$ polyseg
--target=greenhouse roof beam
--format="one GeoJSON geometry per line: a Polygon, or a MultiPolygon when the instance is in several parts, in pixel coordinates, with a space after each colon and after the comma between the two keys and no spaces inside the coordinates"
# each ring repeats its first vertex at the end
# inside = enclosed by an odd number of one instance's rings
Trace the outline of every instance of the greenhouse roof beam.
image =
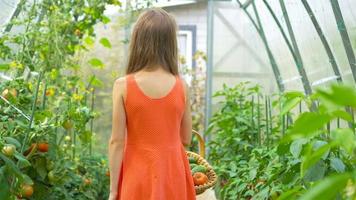
{"type": "Polygon", "coordinates": [[[337,79],[336,80],[340,77],[334,75],[334,76],[327,77],[316,81],[312,82],[312,86],[322,85],[321,84],[337,79]]]}
{"type": "MultiPolygon", "coordinates": [[[[252,3],[258,27],[259,27],[259,34],[264,44],[267,51],[268,56],[272,67],[273,72],[275,76],[276,81],[280,91],[282,92],[285,90],[284,86],[282,82],[282,78],[280,73],[279,68],[271,50],[268,43],[267,38],[264,31],[256,6],[255,2],[253,1],[252,3]]],[[[247,11],[245,8],[244,10],[247,12],[247,11]]],[[[251,19],[252,21],[252,18],[251,19]]]]}
{"type": "Polygon", "coordinates": [[[26,2],[26,0],[21,0],[17,5],[16,9],[15,10],[10,19],[10,23],[7,24],[4,30],[5,32],[9,32],[12,28],[13,27],[12,20],[16,18],[17,18],[17,17],[20,13],[23,7],[26,2]]]}
{"type": "Polygon", "coordinates": [[[354,80],[356,83],[356,60],[354,52],[350,40],[345,23],[343,18],[342,13],[339,6],[338,0],[330,0],[332,7],[333,12],[336,20],[338,29],[341,36],[344,48],[345,49],[349,64],[350,65],[354,80]]]}
{"type": "Polygon", "coordinates": [[[256,23],[248,11],[242,7],[244,5],[238,0],[237,1],[237,2],[246,14],[257,31],[260,37],[261,38],[267,52],[268,57],[276,80],[279,91],[283,92],[285,90],[280,73],[279,69],[273,54],[270,48],[266,37],[261,23],[259,17],[254,1],[253,4],[254,10],[257,20],[258,24],[256,24],[256,23]]]}
{"type": "Polygon", "coordinates": [[[315,28],[323,45],[326,52],[329,58],[329,61],[333,69],[334,73],[337,78],[338,82],[342,82],[342,79],[340,71],[333,53],[327,40],[316,18],[307,0],[301,0],[315,28]]]}
{"type": "Polygon", "coordinates": [[[308,95],[312,94],[312,89],[304,67],[303,61],[297,44],[296,40],[291,23],[289,19],[288,13],[285,5],[284,0],[279,0],[280,6],[282,10],[285,22],[286,22],[287,28],[293,48],[295,57],[296,56],[296,63],[299,74],[300,74],[305,93],[308,95]]]}
{"type": "Polygon", "coordinates": [[[299,80],[301,79],[301,76],[298,75],[291,78],[282,80],[284,81],[283,82],[283,83],[287,83],[299,80]]]}
{"type": "Polygon", "coordinates": [[[247,0],[246,2],[242,4],[242,8],[245,9],[250,5],[251,5],[251,3],[255,0],[247,0]]]}

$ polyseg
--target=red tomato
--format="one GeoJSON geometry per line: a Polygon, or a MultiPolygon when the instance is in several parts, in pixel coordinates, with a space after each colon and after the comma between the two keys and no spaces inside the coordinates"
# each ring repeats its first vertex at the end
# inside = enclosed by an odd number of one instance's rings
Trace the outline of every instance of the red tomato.
{"type": "Polygon", "coordinates": [[[32,195],[34,191],[33,187],[30,185],[23,185],[21,189],[21,196],[23,197],[27,197],[27,198],[32,196],[32,195]]]}
{"type": "Polygon", "coordinates": [[[49,146],[49,144],[44,142],[42,143],[38,143],[38,150],[41,152],[48,152],[49,146]]]}

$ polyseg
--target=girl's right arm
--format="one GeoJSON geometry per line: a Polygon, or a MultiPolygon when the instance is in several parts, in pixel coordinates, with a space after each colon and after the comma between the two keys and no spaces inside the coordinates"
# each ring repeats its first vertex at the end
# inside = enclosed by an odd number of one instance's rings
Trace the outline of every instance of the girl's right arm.
{"type": "Polygon", "coordinates": [[[123,158],[124,150],[126,126],[126,115],[124,107],[124,99],[123,99],[125,91],[126,85],[126,81],[124,77],[115,81],[113,89],[113,102],[112,125],[112,132],[111,137],[109,143],[109,157],[110,179],[110,195],[109,200],[116,200],[118,195],[120,195],[118,192],[118,182],[123,158]]]}

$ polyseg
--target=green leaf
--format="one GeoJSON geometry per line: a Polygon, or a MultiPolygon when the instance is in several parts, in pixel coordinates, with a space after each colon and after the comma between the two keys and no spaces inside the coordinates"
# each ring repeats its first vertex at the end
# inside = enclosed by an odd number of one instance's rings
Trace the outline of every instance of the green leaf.
{"type": "Polygon", "coordinates": [[[94,75],[93,75],[89,77],[90,81],[90,85],[94,86],[101,87],[104,85],[103,82],[94,75]]]}
{"type": "Polygon", "coordinates": [[[81,141],[81,142],[85,144],[85,143],[89,143],[91,140],[92,136],[92,132],[88,130],[87,130],[80,132],[79,137],[79,138],[81,141]]]}
{"type": "Polygon", "coordinates": [[[34,167],[42,180],[44,180],[47,175],[46,163],[46,159],[43,157],[41,157],[37,159],[36,160],[34,164],[34,167]]]}
{"type": "Polygon", "coordinates": [[[338,172],[341,173],[345,171],[345,166],[343,162],[343,161],[338,158],[331,158],[330,161],[330,166],[338,172]]]}
{"type": "Polygon", "coordinates": [[[107,24],[111,21],[110,18],[106,17],[108,16],[103,15],[101,21],[105,24],[107,24]]]}
{"type": "Polygon", "coordinates": [[[104,64],[103,63],[100,59],[96,58],[93,58],[89,60],[89,64],[95,68],[100,68],[100,69],[104,68],[104,64]]]}
{"type": "Polygon", "coordinates": [[[31,166],[31,164],[21,153],[17,152],[14,154],[15,158],[19,159],[18,160],[18,166],[20,169],[23,168],[30,166],[31,166]]]}
{"type": "Polygon", "coordinates": [[[0,65],[0,71],[6,71],[10,69],[10,64],[8,63],[3,63],[1,64],[0,65]]]}
{"type": "Polygon", "coordinates": [[[299,194],[301,189],[301,186],[298,186],[284,193],[280,196],[279,197],[277,200],[291,200],[296,198],[297,194],[299,194]]]}
{"type": "Polygon", "coordinates": [[[322,146],[315,151],[304,156],[301,165],[301,176],[302,178],[305,174],[306,170],[310,168],[313,165],[318,162],[325,153],[330,150],[330,149],[334,144],[335,143],[330,143],[322,146]]]}
{"type": "Polygon", "coordinates": [[[319,89],[317,90],[317,94],[320,98],[322,101],[326,101],[326,102],[341,106],[350,106],[356,108],[356,91],[355,87],[345,85],[341,84],[335,84],[331,86],[330,90],[325,90],[319,89]]]}
{"type": "Polygon", "coordinates": [[[333,112],[332,111],[332,116],[333,114],[334,118],[340,118],[346,121],[351,122],[353,121],[353,117],[347,112],[342,110],[337,110],[333,112]]]}
{"type": "Polygon", "coordinates": [[[301,97],[297,97],[293,98],[290,98],[285,101],[282,106],[281,113],[279,114],[284,115],[287,113],[300,103],[302,99],[301,97]]]}
{"type": "Polygon", "coordinates": [[[316,164],[313,165],[309,168],[307,170],[304,177],[303,178],[305,182],[314,182],[322,179],[323,178],[324,178],[327,168],[327,166],[323,160],[319,160],[316,164]]]}
{"type": "Polygon", "coordinates": [[[7,143],[15,145],[17,149],[20,149],[21,147],[21,145],[19,141],[14,138],[10,137],[4,137],[4,139],[7,143]]]}
{"type": "Polygon", "coordinates": [[[331,120],[331,118],[329,115],[316,113],[312,112],[308,112],[301,114],[295,122],[293,127],[290,132],[300,134],[307,135],[316,131],[320,129],[325,126],[325,124],[331,120]]]}
{"type": "Polygon", "coordinates": [[[9,171],[10,171],[18,178],[22,178],[22,174],[21,172],[14,162],[14,161],[8,158],[4,155],[1,153],[0,152],[0,157],[5,163],[9,171]]]}
{"type": "MultiPolygon", "coordinates": [[[[321,147],[328,144],[326,141],[318,140],[316,140],[313,145],[313,150],[315,151],[319,149],[321,147]]],[[[326,151],[322,156],[321,158],[324,160],[326,159],[329,154],[329,151],[326,151]]]]}
{"type": "Polygon", "coordinates": [[[269,195],[269,191],[270,189],[268,186],[266,187],[259,192],[255,195],[254,195],[252,199],[268,199],[269,195]]]}
{"type": "Polygon", "coordinates": [[[281,143],[288,142],[294,139],[308,137],[310,136],[317,131],[323,128],[332,118],[331,115],[312,112],[305,112],[300,115],[295,122],[293,126],[288,132],[283,138],[282,137],[281,143]]]}
{"type": "Polygon", "coordinates": [[[350,154],[351,154],[356,145],[355,137],[352,130],[348,128],[344,128],[346,129],[337,129],[332,131],[331,133],[331,137],[336,143],[350,154]]]}
{"type": "Polygon", "coordinates": [[[93,38],[89,37],[85,37],[84,40],[85,43],[90,46],[93,46],[95,42],[93,38]]]}
{"type": "Polygon", "coordinates": [[[303,92],[297,91],[290,91],[286,92],[282,95],[285,97],[289,99],[299,97],[304,98],[305,96],[303,92]]]}
{"type": "Polygon", "coordinates": [[[257,169],[253,168],[255,169],[251,169],[249,172],[249,178],[250,180],[254,180],[257,174],[257,169]]]}
{"type": "Polygon", "coordinates": [[[23,174],[23,181],[25,184],[32,185],[35,183],[33,181],[28,175],[24,174],[23,174]]]}
{"type": "Polygon", "coordinates": [[[8,181],[4,175],[6,173],[5,170],[6,172],[5,166],[2,166],[0,169],[0,199],[5,200],[10,200],[14,199],[10,196],[12,196],[10,190],[10,186],[8,182],[8,181]]]}
{"type": "Polygon", "coordinates": [[[107,3],[114,5],[121,6],[122,5],[121,1],[117,0],[111,0],[107,3]]]}
{"type": "Polygon", "coordinates": [[[302,139],[298,139],[292,142],[292,144],[290,146],[290,153],[296,158],[298,158],[302,149],[303,145],[307,143],[308,141],[307,139],[301,138],[302,139]]]}
{"type": "Polygon", "coordinates": [[[328,200],[332,200],[336,198],[337,193],[341,191],[345,186],[347,182],[347,181],[351,176],[351,175],[347,173],[342,173],[344,174],[339,174],[330,176],[322,180],[316,184],[303,195],[298,199],[301,200],[313,200],[317,199],[328,200]]]}
{"type": "Polygon", "coordinates": [[[290,143],[280,143],[279,145],[278,143],[277,150],[277,154],[281,156],[282,156],[288,153],[289,151],[290,153],[290,143]]]}
{"type": "Polygon", "coordinates": [[[104,38],[101,38],[99,42],[105,47],[108,48],[112,48],[112,46],[110,42],[107,38],[103,37],[104,38]]]}

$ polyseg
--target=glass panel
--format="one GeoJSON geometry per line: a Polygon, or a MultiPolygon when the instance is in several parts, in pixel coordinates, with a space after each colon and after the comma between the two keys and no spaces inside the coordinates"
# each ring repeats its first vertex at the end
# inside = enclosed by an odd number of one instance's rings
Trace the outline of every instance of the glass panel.
{"type": "Polygon", "coordinates": [[[3,0],[1,1],[0,2],[0,11],[1,9],[0,16],[0,26],[3,26],[10,18],[16,8],[17,4],[19,0],[3,0]]]}
{"type": "Polygon", "coordinates": [[[220,89],[222,84],[226,83],[229,85],[233,85],[241,81],[249,81],[263,85],[265,89],[271,92],[273,91],[277,91],[277,87],[275,81],[267,55],[265,48],[256,30],[246,15],[236,2],[214,2],[214,24],[213,33],[214,37],[213,52],[213,92],[220,89]]]}
{"type": "MultiPolygon", "coordinates": [[[[213,92],[221,88],[222,83],[233,85],[239,82],[248,80],[253,83],[257,83],[263,86],[266,92],[272,93],[278,91],[274,75],[264,43],[250,19],[247,16],[243,9],[241,9],[236,1],[224,2],[214,2],[213,45],[213,92]]],[[[303,65],[312,88],[323,86],[335,82],[337,77],[333,69],[326,51],[318,33],[313,24],[307,11],[301,1],[295,0],[285,1],[287,11],[299,51],[303,61],[303,65]]],[[[263,1],[256,1],[256,6],[266,39],[280,71],[286,90],[303,90],[302,81],[292,54],[285,41],[278,26],[263,1]]],[[[330,2],[319,0],[315,1],[308,1],[313,12],[328,42],[340,71],[345,82],[355,84],[352,75],[351,70],[337,26],[330,2]]],[[[356,51],[356,4],[351,0],[340,1],[340,6],[354,51],[356,51]]],[[[269,5],[279,21],[289,41],[290,36],[284,18],[279,1],[268,1],[269,5]]],[[[258,25],[252,4],[245,9],[250,13],[251,17],[258,25]]],[[[249,1],[239,1],[245,3],[249,1]]]]}

